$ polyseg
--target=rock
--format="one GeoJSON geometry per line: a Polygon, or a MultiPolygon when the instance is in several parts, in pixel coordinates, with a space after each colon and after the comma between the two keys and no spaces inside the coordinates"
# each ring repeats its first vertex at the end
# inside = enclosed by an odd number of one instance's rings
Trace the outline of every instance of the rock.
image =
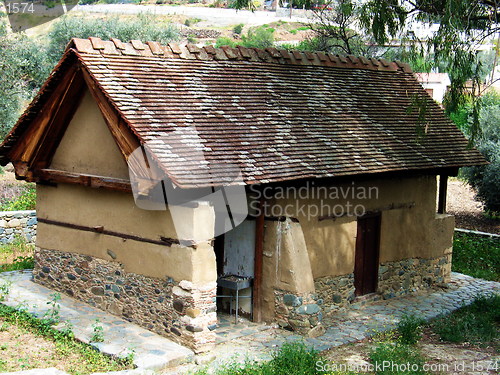
{"type": "Polygon", "coordinates": [[[42,267],[42,272],[46,273],[50,273],[50,268],[46,267],[42,267]]]}
{"type": "Polygon", "coordinates": [[[304,328],[309,327],[310,327],[309,321],[294,319],[289,319],[288,322],[291,328],[295,331],[299,331],[304,328]]]}
{"type": "Polygon", "coordinates": [[[296,313],[300,314],[304,314],[311,315],[319,312],[320,310],[319,306],[316,304],[309,304],[300,306],[296,309],[296,313]]]}
{"type": "Polygon", "coordinates": [[[285,294],[283,298],[285,305],[296,307],[302,305],[302,298],[291,294],[285,294]]]}
{"type": "Polygon", "coordinates": [[[201,310],[198,309],[188,308],[186,310],[186,315],[187,315],[192,318],[195,318],[201,314],[201,310]]]}
{"type": "Polygon", "coordinates": [[[76,276],[72,275],[74,274],[68,273],[67,276],[68,279],[71,280],[76,280],[76,276]]]}
{"type": "Polygon", "coordinates": [[[279,314],[284,315],[288,314],[288,308],[282,303],[278,303],[276,307],[276,313],[279,314]]]}
{"type": "Polygon", "coordinates": [[[32,217],[34,218],[30,218],[27,222],[27,225],[30,226],[36,225],[37,223],[37,219],[36,217],[32,217]]]}
{"type": "Polygon", "coordinates": [[[211,324],[213,325],[209,325],[208,328],[211,332],[212,331],[216,329],[217,327],[217,325],[215,324],[211,324]]]}
{"type": "Polygon", "coordinates": [[[341,303],[342,299],[342,296],[337,294],[334,294],[332,298],[334,303],[339,304],[337,303],[341,303]]]}
{"type": "Polygon", "coordinates": [[[184,305],[182,301],[178,300],[174,300],[173,305],[174,309],[179,312],[182,313],[184,308],[184,305]]]}
{"type": "Polygon", "coordinates": [[[16,218],[17,219],[14,219],[10,220],[7,224],[7,226],[11,228],[18,227],[22,224],[21,223],[20,220],[16,218]]]}
{"type": "Polygon", "coordinates": [[[117,258],[116,253],[109,249],[107,249],[107,253],[114,261],[117,258]]]}
{"type": "Polygon", "coordinates": [[[192,325],[187,325],[186,327],[186,331],[187,330],[191,332],[202,332],[203,330],[203,328],[198,326],[192,325]]]}
{"type": "Polygon", "coordinates": [[[7,222],[4,220],[0,220],[0,227],[7,227],[7,222]]]}
{"type": "Polygon", "coordinates": [[[91,292],[95,295],[101,296],[104,295],[104,288],[100,287],[92,287],[91,290],[91,292]]]}
{"type": "Polygon", "coordinates": [[[307,336],[310,338],[314,338],[322,335],[325,334],[326,330],[325,327],[320,324],[308,331],[307,336]]]}
{"type": "Polygon", "coordinates": [[[182,334],[180,330],[175,327],[171,327],[170,330],[173,333],[178,336],[181,336],[182,334]]]}

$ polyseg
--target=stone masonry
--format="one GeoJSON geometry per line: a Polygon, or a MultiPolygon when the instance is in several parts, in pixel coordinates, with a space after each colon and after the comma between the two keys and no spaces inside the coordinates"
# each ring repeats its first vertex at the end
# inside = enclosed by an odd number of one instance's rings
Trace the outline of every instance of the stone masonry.
{"type": "Polygon", "coordinates": [[[14,242],[17,238],[21,238],[25,239],[27,243],[34,244],[36,240],[36,231],[37,225],[36,210],[29,210],[27,211],[4,211],[0,212],[0,243],[5,244],[14,242]]]}
{"type": "Polygon", "coordinates": [[[35,251],[35,267],[33,273],[35,282],[85,302],[93,306],[109,312],[173,340],[198,352],[209,350],[215,342],[216,314],[215,296],[216,292],[216,282],[199,286],[185,280],[177,282],[170,278],[158,279],[124,271],[121,264],[84,255],[45,249],[41,249],[37,247],[35,251]]]}
{"type": "MultiPolygon", "coordinates": [[[[417,292],[417,291],[435,286],[444,284],[448,282],[451,269],[451,253],[438,258],[430,259],[411,258],[399,261],[383,263],[379,265],[379,276],[377,293],[380,297],[378,298],[388,299],[417,292]]],[[[332,313],[346,307],[355,300],[354,273],[344,275],[331,277],[323,277],[315,279],[315,288],[317,296],[322,302],[322,309],[325,314],[332,313]]]]}
{"type": "Polygon", "coordinates": [[[285,291],[279,290],[275,290],[275,308],[276,320],[281,327],[295,331],[302,334],[310,334],[311,330],[314,330],[321,322],[323,315],[321,308],[323,302],[317,295],[306,293],[298,295],[285,291]]]}

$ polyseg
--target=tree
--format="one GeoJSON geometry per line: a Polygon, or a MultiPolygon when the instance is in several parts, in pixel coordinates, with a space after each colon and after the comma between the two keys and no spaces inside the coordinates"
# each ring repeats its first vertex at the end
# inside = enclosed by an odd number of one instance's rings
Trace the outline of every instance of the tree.
{"type": "MultiPolygon", "coordinates": [[[[455,110],[467,100],[466,82],[471,81],[474,92],[479,87],[483,70],[478,47],[496,36],[500,31],[499,19],[500,13],[500,0],[370,0],[362,5],[361,24],[374,38],[377,43],[384,44],[395,38],[405,41],[409,49],[416,55],[422,56],[429,55],[434,58],[428,62],[433,66],[439,67],[450,74],[451,85],[449,93],[445,99],[445,107],[449,113],[455,110]],[[419,22],[439,24],[438,30],[426,40],[419,40],[406,25],[414,21],[419,22]]],[[[480,135],[480,127],[479,116],[481,101],[472,97],[473,111],[471,133],[471,143],[480,135]]]]}

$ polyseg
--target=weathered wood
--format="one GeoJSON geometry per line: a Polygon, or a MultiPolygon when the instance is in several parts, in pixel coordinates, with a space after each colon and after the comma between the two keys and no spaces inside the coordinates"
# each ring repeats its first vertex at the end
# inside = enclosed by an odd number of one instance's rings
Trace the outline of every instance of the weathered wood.
{"type": "Polygon", "coordinates": [[[71,82],[67,88],[52,116],[51,120],[47,125],[45,130],[41,138],[37,149],[31,160],[30,165],[33,169],[45,168],[49,167],[56,150],[60,143],[69,124],[82,100],[85,87],[85,82],[79,69],[73,77],[71,82]]]}
{"type": "MultiPolygon", "coordinates": [[[[70,223],[50,219],[42,218],[37,218],[38,222],[50,225],[53,225],[67,228],[95,233],[105,235],[136,241],[141,242],[154,244],[164,246],[170,246],[174,244],[180,244],[179,240],[170,238],[161,237],[161,240],[156,240],[114,231],[107,230],[102,226],[95,226],[93,227],[70,223]]],[[[187,246],[193,247],[195,243],[187,246]]]]}
{"type": "MultiPolygon", "coordinates": [[[[23,137],[17,141],[13,148],[9,152],[9,156],[10,160],[30,163],[41,144],[41,140],[45,133],[48,126],[54,118],[54,114],[60,107],[63,98],[74,79],[78,69],[78,64],[72,64],[67,69],[53,93],[34,119],[32,123],[23,135],[23,137]]],[[[24,176],[22,173],[18,172],[19,176],[24,176]]]]}
{"type": "Polygon", "coordinates": [[[33,182],[65,183],[72,184],[76,184],[94,188],[102,188],[131,193],[132,189],[129,181],[127,180],[87,174],[73,173],[61,170],[51,169],[42,169],[35,171],[33,182]]]}

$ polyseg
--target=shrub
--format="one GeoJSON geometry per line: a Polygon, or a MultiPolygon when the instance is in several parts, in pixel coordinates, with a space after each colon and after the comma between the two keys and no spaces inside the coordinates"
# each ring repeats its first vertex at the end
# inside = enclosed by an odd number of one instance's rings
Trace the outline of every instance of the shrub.
{"type": "Polygon", "coordinates": [[[241,45],[251,48],[265,48],[272,47],[274,43],[274,29],[265,26],[261,26],[261,27],[249,29],[247,32],[247,35],[242,35],[242,41],[241,45]]]}
{"type": "Polygon", "coordinates": [[[422,327],[425,323],[425,320],[416,316],[411,314],[412,315],[404,315],[399,322],[397,327],[399,335],[400,335],[399,339],[403,344],[412,345],[416,344],[420,340],[422,336],[422,327]]]}
{"type": "Polygon", "coordinates": [[[232,47],[236,46],[236,41],[230,38],[226,37],[218,37],[216,41],[215,47],[220,48],[218,47],[224,46],[228,46],[232,47]]]}
{"type": "Polygon", "coordinates": [[[180,36],[178,29],[170,23],[163,21],[159,18],[152,15],[144,14],[139,14],[133,18],[125,20],[118,17],[104,18],[87,18],[80,16],[63,16],[53,25],[48,36],[50,41],[48,49],[48,54],[53,64],[59,60],[67,44],[73,37],[80,38],[86,38],[93,36],[106,40],[113,38],[117,38],[123,41],[128,41],[135,39],[143,41],[155,41],[165,44],[172,41],[178,40],[180,36]]]}
{"type": "MultiPolygon", "coordinates": [[[[463,168],[461,174],[476,190],[478,199],[483,201],[487,210],[496,212],[500,211],[500,94],[492,93],[488,93],[481,98],[480,125],[482,131],[482,135],[477,142],[476,146],[490,163],[489,165],[463,168]]],[[[452,118],[467,136],[470,134],[469,123],[471,108],[466,105],[452,114],[452,118]]]]}
{"type": "Polygon", "coordinates": [[[239,24],[235,26],[234,25],[233,32],[233,33],[237,34],[241,34],[242,30],[243,30],[244,24],[239,24]]]}
{"type": "Polygon", "coordinates": [[[5,211],[31,210],[35,209],[36,203],[36,188],[34,184],[29,184],[21,191],[19,196],[12,198],[2,202],[0,206],[0,210],[5,211]]]}

